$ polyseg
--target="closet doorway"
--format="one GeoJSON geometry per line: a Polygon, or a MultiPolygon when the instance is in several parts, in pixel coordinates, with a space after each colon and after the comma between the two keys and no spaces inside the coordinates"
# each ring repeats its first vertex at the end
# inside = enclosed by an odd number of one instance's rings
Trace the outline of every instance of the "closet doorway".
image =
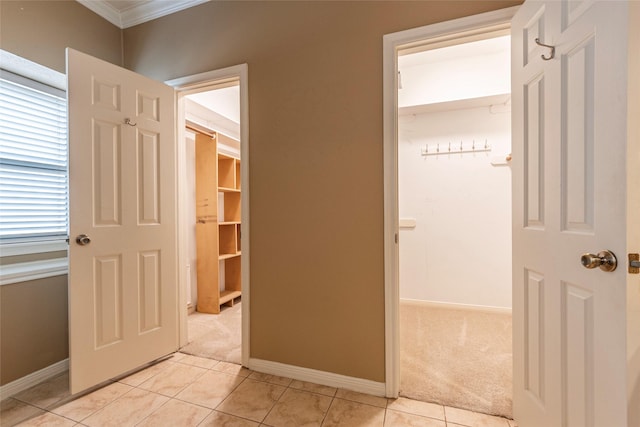
{"type": "Polygon", "coordinates": [[[507,159],[510,152],[510,67],[508,58],[503,79],[481,77],[490,53],[476,55],[475,42],[493,43],[510,34],[510,21],[518,7],[514,7],[386,35],[383,40],[384,53],[385,289],[387,396],[414,396],[419,399],[499,415],[511,416],[512,343],[511,338],[511,274],[510,167],[507,159]],[[504,318],[497,322],[505,333],[496,365],[506,372],[507,381],[497,386],[483,381],[484,371],[465,370],[478,362],[477,356],[488,352],[487,329],[492,336],[497,327],[483,321],[495,314],[504,318]],[[432,376],[422,381],[439,386],[440,390],[415,390],[410,375],[423,371],[432,376]],[[499,252],[508,258],[501,259],[488,248],[496,242],[494,224],[507,231],[499,252]],[[507,199],[494,208],[495,215],[480,213],[492,204],[482,196],[487,190],[507,199]],[[422,97],[410,89],[420,75],[430,76],[426,90],[431,99],[422,97]],[[502,175],[505,186],[501,191],[479,178],[485,173],[502,175]],[[420,318],[415,311],[452,312],[452,317],[420,318]],[[432,56],[433,62],[422,67],[410,57],[414,54],[432,56]],[[410,351],[405,346],[415,346],[413,366],[406,356],[410,351]],[[471,363],[455,364],[462,356],[475,360],[471,363]],[[447,48],[458,52],[457,57],[446,58],[447,48]],[[491,125],[495,122],[504,121],[504,129],[491,125]],[[498,278],[488,279],[504,267],[498,278]],[[456,280],[438,282],[443,277],[456,280]],[[463,62],[473,58],[480,62],[463,62]]]}
{"type": "Polygon", "coordinates": [[[507,31],[490,33],[484,38],[461,42],[455,40],[446,46],[426,44],[398,51],[398,174],[400,333],[400,396],[497,415],[511,416],[512,387],[511,288],[511,177],[509,161],[511,128],[510,101],[510,35],[507,31]]]}
{"type": "Polygon", "coordinates": [[[178,79],[167,82],[178,89],[179,186],[180,301],[180,341],[181,351],[198,356],[244,365],[248,362],[249,286],[248,144],[247,65],[242,65],[178,79]]]}

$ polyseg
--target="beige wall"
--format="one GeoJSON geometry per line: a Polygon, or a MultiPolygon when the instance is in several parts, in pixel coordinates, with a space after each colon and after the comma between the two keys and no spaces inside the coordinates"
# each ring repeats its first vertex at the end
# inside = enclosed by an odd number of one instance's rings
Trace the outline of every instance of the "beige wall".
{"type": "Polygon", "coordinates": [[[249,64],[251,251],[251,357],[384,382],[383,192],[382,125],[382,35],[521,3],[517,1],[323,2],[234,2],[216,1],[124,30],[124,63],[127,68],[163,80],[243,63],[249,64]]]}
{"type": "MultiPolygon", "coordinates": [[[[69,46],[117,64],[122,64],[121,30],[75,1],[21,1],[1,0],[0,5],[0,48],[61,72],[65,72],[65,47],[69,46]]],[[[68,358],[67,275],[9,285],[0,286],[0,386],[68,358]]],[[[0,265],[43,258],[39,256],[7,257],[0,259],[0,265]]],[[[50,258],[64,256],[64,252],[45,255],[50,258]]]]}
{"type": "Polygon", "coordinates": [[[0,286],[0,384],[4,385],[19,378],[68,358],[67,287],[67,275],[9,285],[0,286]]]}
{"type": "Polygon", "coordinates": [[[122,65],[122,34],[121,30],[74,0],[57,1],[53,0],[46,1],[24,0],[20,1],[2,0],[0,4],[0,48],[32,61],[64,73],[66,68],[64,51],[67,46],[118,65],[122,65]]]}

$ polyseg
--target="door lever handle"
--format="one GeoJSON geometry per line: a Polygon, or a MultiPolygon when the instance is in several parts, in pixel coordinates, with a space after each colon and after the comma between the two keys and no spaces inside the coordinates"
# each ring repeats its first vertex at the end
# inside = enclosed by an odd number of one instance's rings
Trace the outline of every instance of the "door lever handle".
{"type": "Polygon", "coordinates": [[[589,253],[586,253],[581,256],[581,263],[584,267],[588,269],[592,269],[598,267],[602,270],[606,272],[610,272],[615,270],[617,266],[617,260],[615,256],[612,252],[607,250],[602,250],[597,255],[589,253]]]}

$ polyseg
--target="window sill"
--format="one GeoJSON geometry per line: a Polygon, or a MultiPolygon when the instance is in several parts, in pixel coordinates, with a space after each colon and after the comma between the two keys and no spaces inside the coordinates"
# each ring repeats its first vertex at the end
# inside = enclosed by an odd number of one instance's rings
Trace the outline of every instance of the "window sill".
{"type": "Polygon", "coordinates": [[[36,242],[22,243],[10,243],[0,246],[0,256],[3,257],[24,255],[42,253],[61,251],[66,251],[68,248],[68,243],[64,240],[53,240],[49,241],[36,242]]]}
{"type": "Polygon", "coordinates": [[[68,274],[68,257],[37,261],[25,262],[0,266],[0,286],[40,279],[68,274]]]}

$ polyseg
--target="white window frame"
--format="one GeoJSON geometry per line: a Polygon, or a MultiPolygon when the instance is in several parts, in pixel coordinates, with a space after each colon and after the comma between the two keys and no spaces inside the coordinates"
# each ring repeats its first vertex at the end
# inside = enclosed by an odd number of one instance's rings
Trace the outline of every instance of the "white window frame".
{"type": "MultiPolygon", "coordinates": [[[[35,279],[67,274],[68,270],[68,258],[64,257],[51,259],[10,264],[0,266],[0,285],[10,284],[35,279]]],[[[66,75],[8,52],[0,49],[0,63],[3,69],[17,75],[48,85],[66,92],[67,84],[66,75]]],[[[56,239],[28,242],[7,243],[0,245],[0,257],[5,257],[63,251],[68,250],[68,244],[65,239],[56,239]]]]}

